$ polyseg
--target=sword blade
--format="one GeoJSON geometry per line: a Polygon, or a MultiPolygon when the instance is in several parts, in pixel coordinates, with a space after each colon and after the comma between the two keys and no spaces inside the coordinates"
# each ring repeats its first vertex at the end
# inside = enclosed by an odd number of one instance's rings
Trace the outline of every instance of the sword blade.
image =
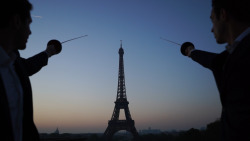
{"type": "Polygon", "coordinates": [[[164,38],[160,37],[160,39],[173,43],[177,45],[181,46],[181,44],[175,42],[164,38]]]}
{"type": "Polygon", "coordinates": [[[61,42],[61,44],[71,41],[77,39],[88,36],[89,35],[84,35],[82,36],[81,36],[74,38],[61,42]]]}

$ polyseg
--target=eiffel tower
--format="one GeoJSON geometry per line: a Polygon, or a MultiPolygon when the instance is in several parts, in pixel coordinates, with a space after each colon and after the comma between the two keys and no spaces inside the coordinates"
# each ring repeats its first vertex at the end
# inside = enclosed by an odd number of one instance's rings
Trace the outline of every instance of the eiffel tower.
{"type": "Polygon", "coordinates": [[[111,141],[113,136],[117,131],[121,130],[125,130],[131,133],[134,137],[134,139],[138,138],[139,135],[135,127],[135,123],[131,116],[128,106],[129,102],[127,100],[125,84],[124,65],[123,57],[124,53],[124,51],[122,47],[122,42],[121,40],[121,44],[118,54],[119,52],[119,69],[118,84],[117,95],[115,103],[115,105],[112,117],[111,118],[108,123],[108,126],[104,133],[104,136],[103,136],[106,141],[111,141]],[[121,108],[122,109],[124,109],[126,119],[124,120],[119,120],[119,116],[121,108]]]}

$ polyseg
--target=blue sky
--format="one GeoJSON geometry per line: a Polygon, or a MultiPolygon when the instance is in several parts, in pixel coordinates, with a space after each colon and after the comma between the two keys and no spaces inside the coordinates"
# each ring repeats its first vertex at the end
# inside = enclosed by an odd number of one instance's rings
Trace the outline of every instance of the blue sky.
{"type": "MultiPolygon", "coordinates": [[[[129,102],[129,108],[137,130],[146,129],[150,127],[154,129],[169,130],[175,129],[180,130],[203,127],[220,117],[221,107],[217,88],[212,73],[187,57],[181,55],[179,46],[160,39],[162,37],[180,43],[187,41],[193,42],[197,49],[219,53],[224,50],[224,45],[217,44],[211,31],[212,25],[210,20],[211,0],[202,1],[196,0],[80,0],[30,0],[34,8],[31,13],[33,20],[31,27],[32,33],[29,38],[26,50],[20,52],[23,57],[27,58],[45,50],[48,41],[52,39],[64,41],[84,34],[89,36],[63,44],[62,52],[49,59],[48,65],[39,72],[31,77],[33,92],[34,116],[39,132],[52,132],[58,127],[61,132],[77,133],[90,132],[104,132],[112,115],[117,91],[120,40],[122,40],[122,45],[125,53],[124,57],[125,77],[127,96],[129,102]]],[[[121,112],[121,119],[124,118],[124,112],[121,112]]]]}

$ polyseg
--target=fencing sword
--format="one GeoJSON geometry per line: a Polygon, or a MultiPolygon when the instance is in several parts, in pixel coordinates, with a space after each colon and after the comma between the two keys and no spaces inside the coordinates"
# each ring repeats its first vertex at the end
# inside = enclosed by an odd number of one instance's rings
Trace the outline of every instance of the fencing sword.
{"type": "Polygon", "coordinates": [[[185,42],[182,44],[178,43],[174,41],[173,41],[160,37],[160,39],[164,40],[171,43],[175,44],[179,46],[181,46],[180,50],[183,55],[186,56],[187,56],[185,53],[186,48],[190,47],[190,46],[194,47],[194,44],[190,42],[185,42]]]}
{"type": "Polygon", "coordinates": [[[88,36],[89,35],[84,35],[82,36],[77,37],[70,39],[66,40],[61,42],[55,39],[51,40],[47,43],[47,46],[52,45],[55,47],[57,54],[61,52],[62,48],[62,44],[68,42],[72,41],[73,40],[74,40],[88,36]]]}

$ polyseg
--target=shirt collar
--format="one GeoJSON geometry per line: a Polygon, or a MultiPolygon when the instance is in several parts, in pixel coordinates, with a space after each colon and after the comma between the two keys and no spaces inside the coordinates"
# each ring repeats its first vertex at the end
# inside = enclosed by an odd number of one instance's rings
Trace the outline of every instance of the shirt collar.
{"type": "Polygon", "coordinates": [[[6,53],[4,49],[0,46],[0,67],[2,67],[12,65],[17,57],[17,56],[14,52],[9,55],[6,53]]]}
{"type": "Polygon", "coordinates": [[[247,36],[249,33],[250,35],[250,27],[249,27],[237,37],[232,45],[228,45],[226,46],[226,50],[231,54],[235,49],[240,42],[241,42],[243,38],[247,36]]]}

